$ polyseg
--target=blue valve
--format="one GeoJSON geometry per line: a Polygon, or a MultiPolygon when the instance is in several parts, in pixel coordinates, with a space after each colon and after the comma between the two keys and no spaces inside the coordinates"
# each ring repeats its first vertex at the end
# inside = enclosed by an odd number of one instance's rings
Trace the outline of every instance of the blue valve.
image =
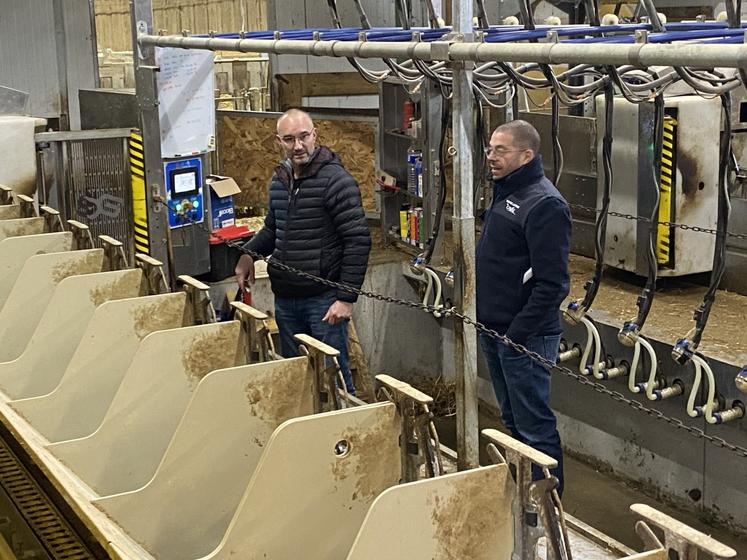
{"type": "Polygon", "coordinates": [[[735,383],[739,391],[743,393],[747,393],[747,365],[745,365],[737,375],[735,379],[735,383]]]}
{"type": "Polygon", "coordinates": [[[424,254],[420,254],[420,255],[413,257],[410,262],[410,267],[412,272],[416,274],[423,274],[427,264],[423,255],[424,254]]]}
{"type": "Polygon", "coordinates": [[[618,341],[622,344],[629,347],[635,346],[637,341],[638,337],[639,328],[635,321],[626,321],[618,334],[618,341]]]}
{"type": "Polygon", "coordinates": [[[454,272],[455,271],[451,270],[446,274],[445,278],[445,282],[446,284],[449,288],[453,288],[455,279],[454,276],[454,272]]]}
{"type": "Polygon", "coordinates": [[[690,340],[683,338],[677,340],[677,341],[671,352],[672,357],[679,365],[686,365],[691,359],[694,354],[690,347],[690,340]]]}

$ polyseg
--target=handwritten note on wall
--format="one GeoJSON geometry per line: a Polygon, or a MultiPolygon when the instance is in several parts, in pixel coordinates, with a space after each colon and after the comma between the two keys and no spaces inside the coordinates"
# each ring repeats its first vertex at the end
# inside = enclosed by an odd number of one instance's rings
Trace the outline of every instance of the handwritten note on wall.
{"type": "Polygon", "coordinates": [[[157,75],[162,158],[171,158],[207,152],[215,148],[214,61],[214,53],[208,51],[171,48],[156,48],[156,62],[160,69],[157,75]]]}

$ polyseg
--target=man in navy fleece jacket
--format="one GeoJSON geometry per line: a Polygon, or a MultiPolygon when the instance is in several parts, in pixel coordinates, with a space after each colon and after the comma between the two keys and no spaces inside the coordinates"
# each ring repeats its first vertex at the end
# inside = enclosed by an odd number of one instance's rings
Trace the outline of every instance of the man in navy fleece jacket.
{"type": "MultiPolygon", "coordinates": [[[[493,181],[493,202],[485,213],[482,234],[477,249],[476,275],[477,285],[477,315],[480,322],[553,362],[557,359],[561,330],[558,307],[569,292],[568,260],[571,230],[571,217],[567,203],[552,183],[545,177],[539,152],[540,138],[535,128],[525,121],[517,120],[498,127],[493,133],[486,153],[493,181]]],[[[558,468],[552,473],[559,478],[561,494],[563,487],[562,451],[555,416],[550,406],[550,372],[545,367],[482,333],[480,343],[486,359],[504,424],[516,438],[558,460],[558,468]]],[[[542,472],[534,472],[535,479],[543,477],[542,472]]]]}

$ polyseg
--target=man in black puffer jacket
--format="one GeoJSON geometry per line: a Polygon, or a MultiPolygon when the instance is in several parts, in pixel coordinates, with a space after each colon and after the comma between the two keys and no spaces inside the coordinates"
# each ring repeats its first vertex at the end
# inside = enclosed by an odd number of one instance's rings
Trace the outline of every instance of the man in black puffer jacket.
{"type": "MultiPolygon", "coordinates": [[[[540,136],[528,122],[517,120],[498,127],[493,134],[486,152],[493,180],[493,202],[485,213],[482,234],[477,249],[476,270],[477,316],[479,321],[552,362],[557,359],[561,330],[558,308],[569,291],[568,263],[571,229],[571,217],[567,203],[551,182],[545,177],[539,152],[540,136]]],[[[559,492],[563,490],[562,451],[554,414],[550,406],[550,373],[545,367],[487,335],[481,334],[480,343],[487,362],[504,424],[517,439],[557,459],[559,468],[552,470],[559,480],[559,492]]],[[[544,478],[543,472],[535,469],[534,478],[544,478]]]]}
{"type": "MultiPolygon", "coordinates": [[[[263,228],[244,246],[248,250],[271,258],[268,270],[275,299],[276,318],[280,333],[281,353],[285,358],[299,355],[293,334],[308,334],[340,351],[340,364],[348,391],[355,392],[348,363],[347,327],[357,296],[345,290],[336,290],[317,282],[272,266],[273,260],[310,274],[357,288],[361,287],[365,276],[371,244],[370,234],[362,205],[360,191],[355,179],[344,169],[338,156],[324,146],[316,147],[316,132],[310,116],[303,111],[292,109],[283,114],[277,122],[277,139],[287,158],[276,168],[270,186],[269,210],[263,228]]],[[[241,287],[254,280],[254,265],[250,255],[242,255],[236,266],[237,279],[241,287]]]]}

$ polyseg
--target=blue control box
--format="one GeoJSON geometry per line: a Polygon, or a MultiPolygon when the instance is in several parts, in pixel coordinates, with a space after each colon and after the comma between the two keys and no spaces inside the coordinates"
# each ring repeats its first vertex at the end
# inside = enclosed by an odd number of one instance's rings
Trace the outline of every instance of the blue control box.
{"type": "Polygon", "coordinates": [[[205,214],[203,174],[202,169],[202,161],[198,157],[189,159],[170,161],[164,164],[166,190],[169,213],[168,218],[170,228],[177,228],[194,223],[203,223],[205,214]]]}

